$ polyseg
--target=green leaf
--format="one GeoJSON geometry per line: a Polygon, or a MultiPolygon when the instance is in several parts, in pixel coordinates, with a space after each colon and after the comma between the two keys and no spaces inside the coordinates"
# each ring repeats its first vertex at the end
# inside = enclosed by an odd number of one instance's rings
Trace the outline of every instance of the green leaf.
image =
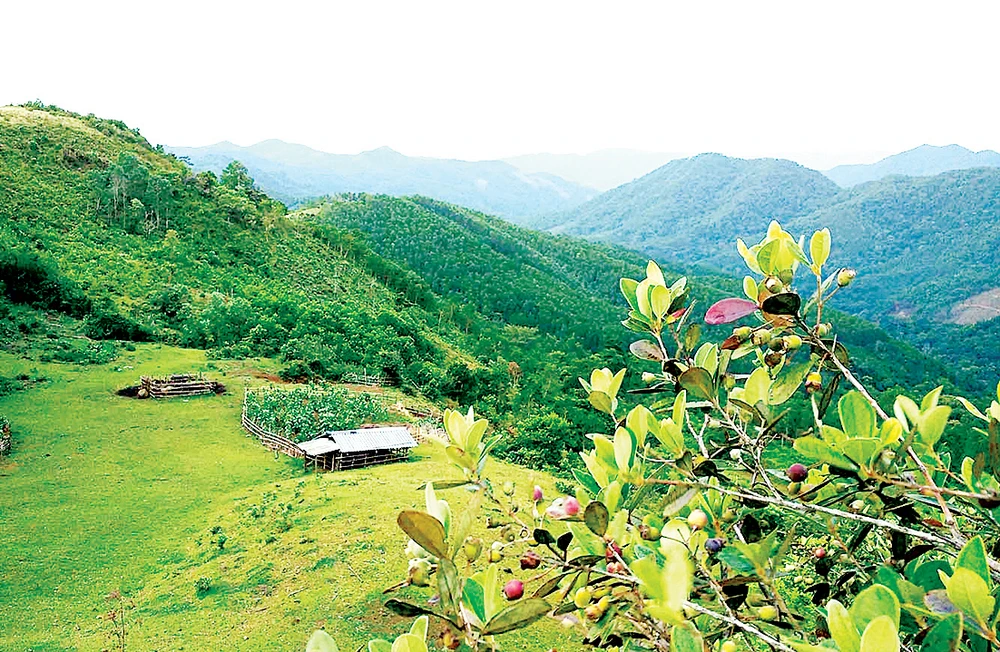
{"type": "Polygon", "coordinates": [[[650,294],[650,302],[653,313],[657,318],[662,319],[668,313],[671,304],[672,296],[669,290],[665,286],[657,285],[652,287],[650,294]]]}
{"type": "Polygon", "coordinates": [[[646,271],[646,275],[651,284],[662,286],[665,286],[665,279],[661,269],[655,261],[651,260],[647,262],[646,271]]]}
{"type": "Polygon", "coordinates": [[[584,518],[585,523],[590,530],[597,536],[603,537],[606,532],[608,527],[609,515],[608,509],[600,501],[591,501],[585,509],[584,518]]]}
{"type": "Polygon", "coordinates": [[[381,639],[370,640],[368,644],[368,652],[391,652],[392,648],[392,644],[389,642],[381,639]]]}
{"type": "Polygon", "coordinates": [[[632,310],[639,312],[636,297],[636,289],[639,282],[628,278],[622,278],[620,281],[620,288],[622,293],[632,310]]]}
{"type": "Polygon", "coordinates": [[[949,600],[960,610],[977,623],[984,629],[988,629],[988,622],[993,613],[995,606],[995,598],[991,596],[986,582],[975,572],[966,568],[956,568],[950,579],[945,576],[940,577],[945,586],[949,600]]]}
{"type": "Polygon", "coordinates": [[[963,617],[961,613],[953,613],[946,616],[931,629],[923,640],[920,648],[921,652],[956,652],[959,648],[963,633],[963,617]]]}
{"type": "Polygon", "coordinates": [[[858,594],[849,610],[850,615],[859,631],[864,631],[870,622],[879,617],[884,616],[888,617],[894,625],[894,628],[898,626],[900,615],[900,605],[897,597],[889,588],[875,583],[858,594]]]}
{"type": "Polygon", "coordinates": [[[945,430],[951,409],[950,407],[939,405],[921,413],[916,425],[919,434],[918,441],[929,447],[933,447],[937,442],[945,430]]]}
{"type": "Polygon", "coordinates": [[[857,466],[847,457],[833,449],[829,444],[815,437],[808,436],[797,438],[794,443],[794,448],[803,455],[812,459],[829,464],[836,467],[853,471],[857,470],[857,466]]]}
{"type": "Polygon", "coordinates": [[[699,398],[706,400],[715,400],[715,390],[712,378],[707,370],[697,367],[691,367],[682,373],[677,379],[682,388],[699,398]]]}
{"type": "Polygon", "coordinates": [[[860,652],[861,638],[856,625],[843,604],[836,600],[831,600],[827,605],[827,620],[830,633],[840,652],[860,652]]]}
{"type": "Polygon", "coordinates": [[[620,471],[624,472],[628,472],[631,468],[635,458],[637,443],[634,435],[624,428],[618,428],[615,433],[614,440],[614,449],[616,464],[620,471]]]}
{"type": "Polygon", "coordinates": [[[701,634],[691,624],[686,623],[673,626],[670,639],[670,648],[671,652],[704,652],[705,648],[701,634]]]}
{"type": "Polygon", "coordinates": [[[426,550],[437,557],[445,558],[449,555],[445,540],[445,532],[444,527],[438,519],[424,512],[413,510],[404,510],[397,518],[398,525],[409,537],[426,550]]]}
{"type": "Polygon", "coordinates": [[[769,405],[779,405],[789,400],[802,385],[812,366],[812,361],[808,359],[802,363],[794,365],[786,365],[776,377],[770,387],[768,401],[769,405]]]}
{"type": "Polygon", "coordinates": [[[879,616],[870,622],[865,629],[861,639],[860,652],[900,652],[900,643],[897,630],[898,626],[889,616],[879,616]]]}
{"type": "Polygon", "coordinates": [[[482,631],[483,635],[496,635],[522,628],[528,626],[542,617],[552,608],[545,600],[537,598],[530,598],[515,603],[503,610],[488,622],[482,631]]]}
{"type": "Polygon", "coordinates": [[[423,615],[415,620],[410,629],[410,634],[416,636],[422,640],[426,640],[429,622],[429,619],[427,615],[423,615]]]}
{"type": "Polygon", "coordinates": [[[394,641],[391,647],[391,652],[427,652],[427,647],[425,642],[421,639],[411,634],[403,634],[394,641]]]}
{"type": "Polygon", "coordinates": [[[641,360],[660,362],[664,360],[663,353],[659,346],[649,340],[639,340],[632,343],[629,347],[630,352],[637,358],[641,360]]]}
{"type": "Polygon", "coordinates": [[[810,253],[812,261],[816,268],[820,268],[827,262],[831,248],[831,235],[828,227],[814,233],[810,241],[810,253]]]}
{"type": "Polygon", "coordinates": [[[748,267],[755,273],[762,274],[763,272],[757,261],[757,255],[746,246],[742,239],[737,239],[737,245],[738,251],[748,267]]]}
{"type": "Polygon", "coordinates": [[[439,594],[442,607],[446,613],[458,613],[460,606],[460,600],[462,595],[461,582],[456,565],[449,559],[443,557],[439,560],[437,573],[439,594]]]}
{"type": "Polygon", "coordinates": [[[750,300],[756,302],[758,301],[758,287],[754,278],[750,276],[745,276],[743,280],[743,290],[745,295],[750,300]]]}
{"type": "Polygon", "coordinates": [[[603,391],[593,391],[588,394],[588,400],[594,408],[603,413],[610,414],[613,412],[613,405],[611,397],[603,391]]]}
{"type": "Polygon", "coordinates": [[[325,631],[317,630],[310,638],[306,647],[306,652],[339,652],[339,649],[335,641],[325,631]]]}
{"type": "Polygon", "coordinates": [[[482,585],[474,579],[470,578],[465,580],[463,587],[463,603],[471,609],[481,623],[485,623],[486,619],[484,592],[482,585]]]}
{"type": "Polygon", "coordinates": [[[958,556],[955,565],[958,568],[965,568],[974,572],[982,578],[989,588],[991,584],[991,580],[984,542],[980,536],[977,536],[972,539],[963,547],[958,556]]]}
{"type": "Polygon", "coordinates": [[[761,303],[761,310],[765,313],[773,315],[793,316],[798,314],[801,304],[801,299],[797,293],[787,292],[770,296],[761,303]]]}
{"type": "Polygon", "coordinates": [[[852,390],[843,396],[838,403],[838,410],[843,431],[849,435],[856,437],[876,437],[876,414],[874,409],[860,393],[852,390]]]}
{"type": "Polygon", "coordinates": [[[731,546],[724,548],[716,554],[716,558],[737,572],[743,574],[750,574],[756,572],[756,568],[753,562],[742,552],[731,546]]]}
{"type": "Polygon", "coordinates": [[[699,493],[699,487],[687,487],[677,486],[670,491],[664,499],[662,512],[666,519],[676,514],[680,511],[699,493]]]}

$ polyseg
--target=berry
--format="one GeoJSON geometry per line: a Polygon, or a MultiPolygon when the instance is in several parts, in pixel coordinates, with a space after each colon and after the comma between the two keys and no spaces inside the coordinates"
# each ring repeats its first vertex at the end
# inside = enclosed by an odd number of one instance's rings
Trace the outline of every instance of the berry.
{"type": "Polygon", "coordinates": [[[795,463],[788,467],[786,473],[787,477],[793,482],[803,482],[808,476],[808,469],[802,463],[795,463]]]}
{"type": "Polygon", "coordinates": [[[727,640],[722,643],[720,650],[722,652],[737,652],[738,646],[733,640],[727,640]]]}
{"type": "Polygon", "coordinates": [[[524,584],[519,580],[513,579],[504,584],[503,592],[506,599],[511,601],[520,599],[523,595],[524,589],[524,584]]]}
{"type": "Polygon", "coordinates": [[[502,558],[502,552],[498,549],[494,548],[489,551],[488,560],[491,563],[496,563],[500,562],[502,558]]]}
{"type": "Polygon", "coordinates": [[[431,564],[426,560],[418,559],[410,561],[408,572],[408,580],[411,585],[424,587],[430,585],[430,574],[431,564]]]}
{"type": "Polygon", "coordinates": [[[570,516],[576,515],[580,510],[580,504],[575,497],[570,496],[566,498],[563,504],[563,508],[566,514],[570,516]]]}
{"type": "Polygon", "coordinates": [[[451,650],[457,649],[461,646],[462,642],[460,637],[455,635],[450,629],[445,629],[441,634],[439,638],[440,645],[446,649],[451,650]]]}
{"type": "Polygon", "coordinates": [[[719,552],[725,545],[723,540],[719,538],[709,538],[705,543],[705,548],[709,553],[714,554],[719,552]]]}
{"type": "Polygon", "coordinates": [[[765,364],[770,368],[774,368],[780,364],[783,358],[783,354],[775,351],[771,351],[765,355],[764,360],[765,364]]]}
{"type": "Polygon", "coordinates": [[[817,559],[824,559],[827,555],[827,551],[822,547],[817,547],[813,552],[813,556],[817,559]]]}
{"type": "Polygon", "coordinates": [[[858,499],[851,502],[849,506],[850,511],[859,512],[863,509],[865,504],[863,500],[858,499]]]}
{"type": "Polygon", "coordinates": [[[792,497],[796,496],[802,491],[802,486],[801,482],[790,482],[787,486],[787,494],[792,497]]]}
{"type": "Polygon", "coordinates": [[[543,492],[541,486],[535,485],[533,489],[533,493],[532,497],[534,502],[541,502],[543,499],[543,492]]]}
{"type": "Polygon", "coordinates": [[[622,555],[622,549],[618,544],[613,541],[609,541],[607,545],[606,552],[606,560],[611,561],[615,560],[622,555]]]}
{"type": "Polygon", "coordinates": [[[810,372],[807,376],[805,382],[805,387],[808,392],[818,392],[822,390],[822,375],[818,372],[810,372]]]}
{"type": "Polygon", "coordinates": [[[690,527],[694,529],[704,529],[708,524],[708,517],[706,513],[700,509],[696,509],[691,512],[687,518],[687,522],[690,527]]]}
{"type": "Polygon", "coordinates": [[[469,562],[474,563],[479,557],[482,551],[482,540],[477,537],[468,537],[464,543],[463,550],[469,562]]]}
{"type": "Polygon", "coordinates": [[[770,329],[762,329],[753,333],[751,340],[754,345],[761,346],[767,345],[771,341],[772,333],[770,329]]]}
{"type": "Polygon", "coordinates": [[[977,503],[982,507],[986,509],[994,509],[1000,506],[1000,497],[992,497],[990,498],[981,498],[977,499],[977,503]]]}
{"type": "Polygon", "coordinates": [[[770,605],[766,605],[758,608],[758,616],[763,620],[768,621],[772,621],[776,619],[778,615],[778,611],[774,606],[770,605]]]}
{"type": "Polygon", "coordinates": [[[603,613],[595,603],[586,607],[585,611],[585,615],[587,619],[595,621],[600,619],[603,615],[603,613]]]}
{"type": "Polygon", "coordinates": [[[597,607],[604,613],[609,607],[611,603],[609,596],[605,595],[605,596],[601,597],[597,603],[597,607]]]}
{"type": "Polygon", "coordinates": [[[574,595],[574,604],[579,608],[584,609],[589,605],[593,597],[592,591],[587,587],[581,587],[574,595]]]}
{"type": "Polygon", "coordinates": [[[828,323],[821,323],[816,327],[816,332],[819,337],[825,337],[832,332],[832,324],[828,323]]]}
{"type": "Polygon", "coordinates": [[[541,562],[541,557],[536,552],[529,550],[520,558],[520,566],[522,570],[537,569],[541,562]]]}
{"type": "Polygon", "coordinates": [[[790,335],[783,338],[785,348],[789,350],[795,350],[799,349],[803,345],[803,341],[801,337],[797,335],[790,335]]]}
{"type": "Polygon", "coordinates": [[[507,495],[512,495],[514,492],[514,483],[510,481],[506,481],[503,485],[503,492],[507,495]]]}
{"type": "Polygon", "coordinates": [[[845,287],[853,281],[857,274],[856,270],[847,268],[840,270],[837,275],[837,284],[841,287],[845,287]]]}
{"type": "Polygon", "coordinates": [[[751,337],[753,330],[750,326],[741,326],[733,330],[733,335],[740,340],[744,341],[751,337]]]}

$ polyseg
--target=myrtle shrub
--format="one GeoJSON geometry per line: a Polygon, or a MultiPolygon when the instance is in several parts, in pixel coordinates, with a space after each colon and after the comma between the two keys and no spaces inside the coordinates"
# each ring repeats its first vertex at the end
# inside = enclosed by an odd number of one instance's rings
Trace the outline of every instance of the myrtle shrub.
{"type": "MultiPolygon", "coordinates": [[[[551,616],[561,622],[569,636],[592,647],[625,650],[752,650],[874,652],[994,649],[1000,642],[996,626],[1000,505],[1000,395],[985,409],[936,389],[917,399],[901,394],[884,407],[852,372],[849,352],[823,314],[830,299],[852,285],[854,270],[827,268],[832,236],[824,229],[798,241],[774,222],[756,245],[736,244],[751,273],[743,280],[744,297],[720,300],[705,312],[706,325],[741,323],[721,342],[699,342],[699,330],[688,326],[693,311],[685,278],[667,285],[659,267],[651,261],[642,280],[622,279],[621,290],[630,307],[623,325],[642,335],[630,352],[659,369],[643,373],[644,387],[633,393],[645,403],[624,409],[624,370],[599,369],[580,381],[593,408],[606,416],[607,432],[591,434],[573,494],[546,501],[539,487],[525,491],[510,480],[496,487],[485,472],[489,454],[503,436],[472,412],[446,411],[447,453],[459,474],[424,485],[426,510],[403,510],[397,522],[408,537],[409,572],[405,584],[428,588],[426,601],[389,600],[385,606],[403,616],[430,616],[445,623],[438,644],[448,649],[495,650],[503,634],[551,616]],[[958,404],[980,421],[986,453],[958,460],[938,446],[958,404]],[[803,395],[813,418],[804,428],[784,423],[788,401],[803,395]],[[485,512],[492,543],[471,535],[473,525],[485,512]],[[459,513],[437,493],[450,490],[459,513]]],[[[398,649],[427,650],[423,638],[415,636],[398,649]]],[[[396,650],[397,642],[372,641],[369,651],[396,650]]],[[[319,634],[316,650],[337,649],[319,634]]]]}

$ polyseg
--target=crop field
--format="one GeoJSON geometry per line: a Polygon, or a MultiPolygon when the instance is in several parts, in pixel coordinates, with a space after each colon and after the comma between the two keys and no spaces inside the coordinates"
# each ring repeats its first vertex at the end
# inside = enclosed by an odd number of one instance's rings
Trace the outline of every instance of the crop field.
{"type": "MultiPolygon", "coordinates": [[[[208,362],[203,352],[142,344],[110,364],[85,366],[31,362],[0,353],[3,375],[26,373],[48,379],[0,399],[0,410],[10,418],[14,434],[14,455],[0,460],[0,536],[5,552],[0,557],[0,650],[15,652],[96,651],[114,648],[113,624],[104,616],[122,603],[107,597],[118,590],[124,597],[128,651],[220,650],[250,651],[301,650],[312,629],[325,627],[346,651],[358,648],[370,637],[401,631],[408,625],[380,608],[383,590],[405,577],[404,535],[394,525],[399,509],[422,505],[422,493],[414,490],[425,477],[454,477],[441,449],[422,445],[409,463],[319,475],[304,473],[298,461],[273,455],[245,436],[238,425],[244,386],[262,383],[246,371],[269,368],[267,361],[208,362]],[[135,382],[140,375],[163,375],[174,372],[205,372],[227,384],[227,395],[172,401],[142,401],[116,396],[115,390],[135,382]]],[[[554,624],[545,624],[501,639],[507,650],[547,650],[554,644],[554,624]]],[[[518,479],[519,493],[537,483],[554,493],[551,477],[495,462],[494,475],[518,479]]],[[[442,493],[461,511],[461,495],[442,493]]]]}

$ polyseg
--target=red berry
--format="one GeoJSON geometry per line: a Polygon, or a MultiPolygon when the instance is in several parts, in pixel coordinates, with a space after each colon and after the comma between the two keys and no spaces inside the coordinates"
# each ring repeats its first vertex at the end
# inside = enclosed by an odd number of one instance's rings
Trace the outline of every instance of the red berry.
{"type": "Polygon", "coordinates": [[[827,551],[822,547],[817,547],[813,553],[814,557],[818,559],[822,559],[826,557],[827,551]]]}
{"type": "Polygon", "coordinates": [[[528,550],[520,559],[520,566],[522,570],[533,569],[538,568],[541,562],[541,557],[536,552],[528,550]]]}
{"type": "Polygon", "coordinates": [[[511,600],[511,601],[519,599],[523,596],[524,586],[520,580],[512,579],[506,583],[503,589],[503,592],[507,600],[511,600]]]}
{"type": "Polygon", "coordinates": [[[563,507],[567,515],[572,516],[577,514],[580,510],[580,504],[576,498],[571,496],[566,498],[563,504],[563,507]]]}
{"type": "Polygon", "coordinates": [[[802,463],[796,463],[789,466],[786,472],[788,478],[793,482],[803,482],[808,476],[808,469],[802,463]]]}

